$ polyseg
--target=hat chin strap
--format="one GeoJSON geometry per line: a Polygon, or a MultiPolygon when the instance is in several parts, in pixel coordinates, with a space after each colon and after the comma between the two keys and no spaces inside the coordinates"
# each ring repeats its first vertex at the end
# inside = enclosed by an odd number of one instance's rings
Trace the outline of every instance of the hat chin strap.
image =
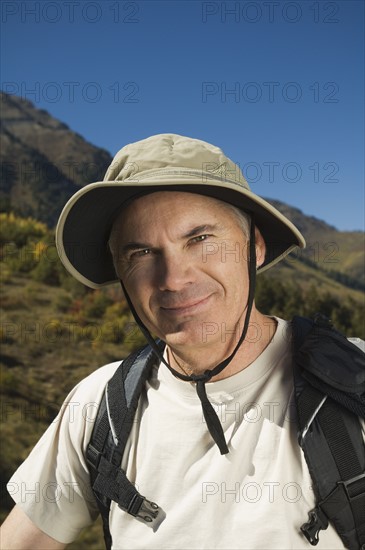
{"type": "Polygon", "coordinates": [[[251,216],[250,233],[249,258],[249,291],[246,306],[246,314],[244,326],[239,340],[231,355],[212,369],[205,370],[202,374],[189,376],[182,374],[171,367],[171,366],[164,358],[156,342],[152,337],[149,331],[138,315],[124,286],[122,279],[120,282],[128,304],[135,319],[146,339],[160,361],[165,364],[172,373],[177,377],[185,381],[195,382],[197,394],[201,402],[204,416],[209,431],[213,439],[218,446],[221,454],[227,454],[229,451],[226,443],[222,426],[215,410],[207,397],[205,384],[225,369],[232,360],[246,337],[255,294],[256,272],[255,228],[253,221],[251,216]]]}

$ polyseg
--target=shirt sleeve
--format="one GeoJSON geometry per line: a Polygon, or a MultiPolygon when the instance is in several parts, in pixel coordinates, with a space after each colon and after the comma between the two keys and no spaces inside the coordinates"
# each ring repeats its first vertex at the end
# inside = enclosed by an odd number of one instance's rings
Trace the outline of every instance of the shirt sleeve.
{"type": "Polygon", "coordinates": [[[72,390],[64,402],[59,413],[27,458],[16,471],[8,483],[7,488],[12,498],[38,528],[61,543],[68,544],[77,538],[81,530],[93,522],[99,514],[90,484],[89,472],[85,456],[87,445],[90,439],[98,406],[101,400],[105,385],[118,366],[119,362],[103,367],[85,379],[72,390]]]}

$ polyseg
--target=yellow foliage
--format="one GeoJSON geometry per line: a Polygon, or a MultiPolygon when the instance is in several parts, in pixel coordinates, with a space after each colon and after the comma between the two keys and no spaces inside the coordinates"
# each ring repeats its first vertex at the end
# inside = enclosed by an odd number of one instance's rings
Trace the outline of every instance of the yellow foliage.
{"type": "Polygon", "coordinates": [[[40,241],[36,243],[34,249],[34,257],[38,262],[44,252],[46,251],[48,245],[42,241],[40,241]]]}
{"type": "Polygon", "coordinates": [[[0,213],[0,228],[4,223],[7,227],[14,226],[23,229],[27,229],[31,228],[37,232],[46,234],[48,231],[47,225],[30,217],[24,218],[17,216],[12,212],[8,213],[2,212],[4,213],[0,213]]]}

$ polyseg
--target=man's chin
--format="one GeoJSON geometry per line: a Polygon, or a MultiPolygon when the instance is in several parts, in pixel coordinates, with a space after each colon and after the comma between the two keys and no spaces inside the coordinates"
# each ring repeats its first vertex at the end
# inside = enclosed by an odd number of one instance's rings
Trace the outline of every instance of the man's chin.
{"type": "Polygon", "coordinates": [[[178,327],[173,330],[169,329],[165,332],[162,339],[169,345],[174,346],[199,347],[209,344],[206,333],[206,329],[203,323],[190,323],[178,327]]]}

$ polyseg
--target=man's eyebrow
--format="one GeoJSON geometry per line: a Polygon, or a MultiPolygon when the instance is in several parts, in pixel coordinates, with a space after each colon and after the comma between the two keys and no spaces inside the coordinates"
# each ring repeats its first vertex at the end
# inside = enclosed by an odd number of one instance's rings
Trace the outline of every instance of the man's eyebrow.
{"type": "Polygon", "coordinates": [[[186,238],[193,237],[206,232],[211,232],[216,230],[220,227],[216,224],[204,224],[195,227],[188,232],[182,236],[182,238],[186,238]]]}
{"type": "MultiPolygon", "coordinates": [[[[190,238],[201,234],[205,232],[209,232],[217,230],[220,226],[216,224],[203,224],[193,228],[186,233],[181,236],[181,239],[190,238]]],[[[143,242],[131,241],[121,246],[120,251],[123,254],[125,254],[132,251],[144,249],[150,249],[154,247],[151,243],[143,242]]]]}

